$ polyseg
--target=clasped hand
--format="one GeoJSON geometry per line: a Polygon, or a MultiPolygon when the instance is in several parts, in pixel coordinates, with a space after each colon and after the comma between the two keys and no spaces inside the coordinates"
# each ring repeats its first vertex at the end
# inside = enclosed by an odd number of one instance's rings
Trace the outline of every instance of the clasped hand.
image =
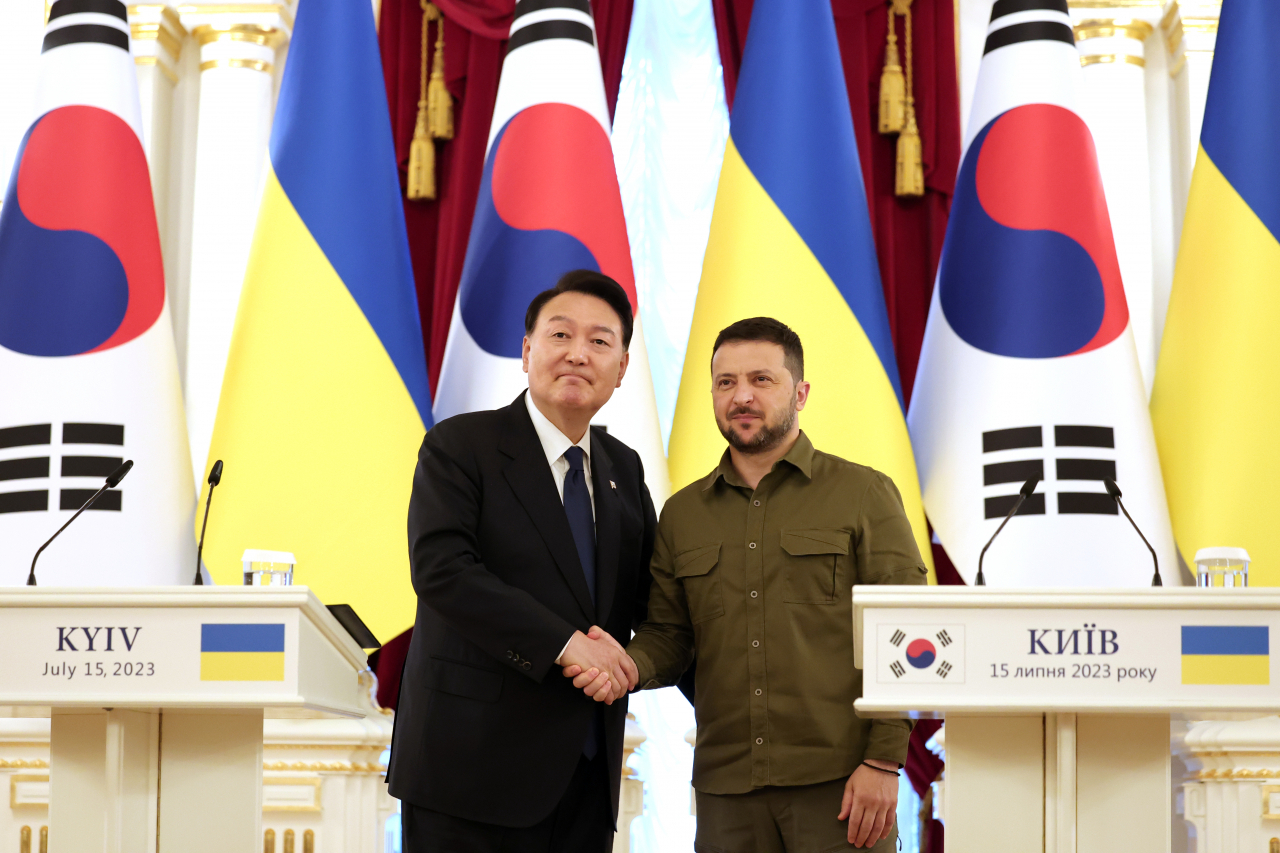
{"type": "Polygon", "coordinates": [[[638,670],[635,663],[620,644],[609,634],[597,626],[592,626],[588,633],[575,632],[561,658],[564,676],[573,679],[574,686],[596,701],[610,704],[626,695],[638,682],[638,670]]]}

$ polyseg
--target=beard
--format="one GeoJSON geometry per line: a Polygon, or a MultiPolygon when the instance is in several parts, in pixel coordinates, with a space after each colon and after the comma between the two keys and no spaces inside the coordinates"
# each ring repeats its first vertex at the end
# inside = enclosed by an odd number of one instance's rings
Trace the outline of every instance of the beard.
{"type": "Polygon", "coordinates": [[[798,414],[794,397],[785,410],[781,410],[772,421],[765,419],[764,425],[749,439],[744,439],[730,426],[731,419],[739,414],[750,414],[764,418],[764,414],[757,410],[741,407],[730,410],[723,424],[717,418],[717,425],[727,442],[736,450],[745,454],[758,454],[773,450],[785,439],[795,425],[798,414]]]}

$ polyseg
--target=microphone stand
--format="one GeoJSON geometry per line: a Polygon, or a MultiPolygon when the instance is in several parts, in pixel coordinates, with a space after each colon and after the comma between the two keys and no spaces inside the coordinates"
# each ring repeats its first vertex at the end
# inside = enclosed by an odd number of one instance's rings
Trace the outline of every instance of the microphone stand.
{"type": "Polygon", "coordinates": [[[35,571],[37,561],[42,552],[81,514],[92,506],[100,496],[108,490],[115,487],[132,466],[132,460],[121,466],[123,473],[119,469],[110,476],[101,488],[88,499],[72,517],[39,548],[33,558],[26,586],[37,586],[35,571]]]}
{"type": "Polygon", "coordinates": [[[986,552],[1007,523],[1015,515],[1029,495],[1033,493],[1041,478],[1035,477],[1027,481],[1023,486],[1015,503],[980,553],[978,570],[975,580],[975,586],[986,586],[983,571],[983,563],[986,552]]]}
{"type": "Polygon", "coordinates": [[[202,565],[202,553],[213,490],[220,482],[223,466],[222,460],[217,460],[212,468],[208,479],[209,489],[206,501],[206,508],[203,519],[200,537],[198,545],[197,562],[193,585],[204,585],[201,569],[202,565]]]}
{"type": "Polygon", "coordinates": [[[1121,491],[1114,481],[1108,479],[1104,481],[1105,488],[1138,534],[1152,555],[1154,570],[1151,587],[1162,587],[1163,583],[1159,571],[1157,554],[1127,511],[1121,499],[1121,491]]]}

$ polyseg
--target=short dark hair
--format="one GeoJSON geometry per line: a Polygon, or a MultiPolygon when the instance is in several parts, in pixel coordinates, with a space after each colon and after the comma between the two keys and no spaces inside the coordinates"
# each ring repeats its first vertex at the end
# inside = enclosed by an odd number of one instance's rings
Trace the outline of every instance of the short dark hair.
{"type": "Polygon", "coordinates": [[[525,317],[525,333],[531,335],[541,311],[549,301],[559,295],[572,292],[588,294],[604,301],[617,313],[621,321],[624,350],[628,348],[632,337],[634,323],[631,302],[626,292],[618,282],[608,276],[594,270],[578,269],[564,274],[553,287],[536,295],[528,306],[525,317]]]}
{"type": "Polygon", "coordinates": [[[797,383],[803,380],[804,361],[802,344],[798,335],[790,328],[778,320],[767,317],[755,317],[737,321],[720,331],[713,346],[712,359],[722,344],[734,342],[764,342],[776,344],[782,347],[784,355],[784,365],[797,383]]]}

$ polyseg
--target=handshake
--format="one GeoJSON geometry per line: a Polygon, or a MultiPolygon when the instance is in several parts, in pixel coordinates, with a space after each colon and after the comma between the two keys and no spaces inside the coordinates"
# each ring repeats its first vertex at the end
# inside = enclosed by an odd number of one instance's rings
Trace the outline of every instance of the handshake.
{"type": "Polygon", "coordinates": [[[634,661],[614,638],[598,626],[592,626],[587,634],[575,631],[560,659],[564,676],[573,679],[574,686],[596,701],[608,704],[624,696],[638,684],[638,670],[634,661]]]}

